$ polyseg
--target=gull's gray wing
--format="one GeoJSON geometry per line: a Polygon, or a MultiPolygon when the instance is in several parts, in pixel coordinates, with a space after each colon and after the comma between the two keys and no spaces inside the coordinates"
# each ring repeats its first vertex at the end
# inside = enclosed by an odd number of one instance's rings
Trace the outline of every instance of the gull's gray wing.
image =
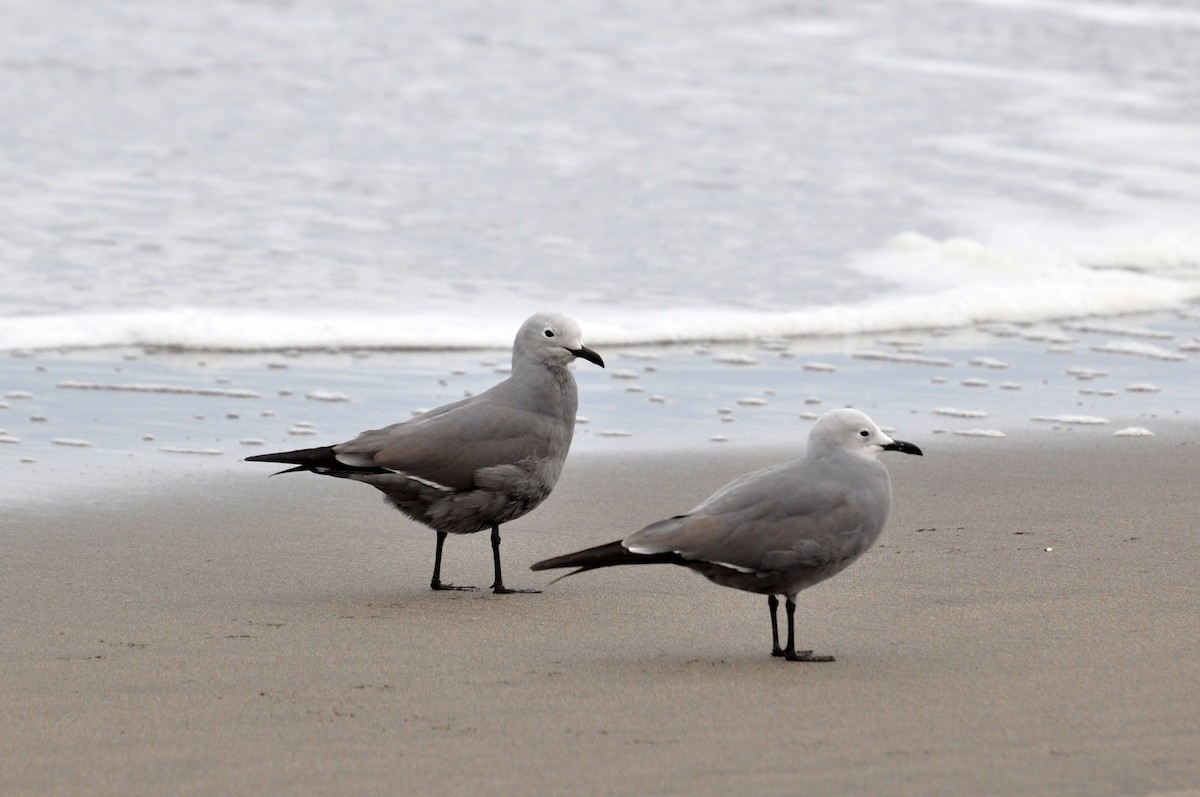
{"type": "MultiPolygon", "coordinates": [[[[639,553],[677,552],[687,560],[719,563],[744,572],[779,571],[802,567],[820,567],[860,553],[864,527],[877,531],[886,519],[886,500],[882,516],[844,487],[846,482],[804,460],[799,460],[747,474],[726,486],[686,515],[654,523],[624,539],[624,548],[639,553]]],[[[873,489],[887,490],[886,480],[873,489]]]]}
{"type": "Polygon", "coordinates": [[[565,457],[564,441],[569,443],[572,427],[554,416],[533,410],[486,401],[466,400],[384,428],[364,432],[354,439],[333,447],[338,459],[352,465],[373,465],[396,471],[457,490],[475,487],[475,474],[480,468],[515,463],[530,457],[544,458],[560,450],[565,457]]]}

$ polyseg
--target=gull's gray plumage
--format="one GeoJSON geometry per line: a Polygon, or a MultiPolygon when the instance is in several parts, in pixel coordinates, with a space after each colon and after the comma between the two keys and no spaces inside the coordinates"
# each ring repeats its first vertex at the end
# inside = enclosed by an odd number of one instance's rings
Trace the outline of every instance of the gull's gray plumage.
{"type": "Polygon", "coordinates": [[[749,473],[731,482],[686,514],[654,523],[616,542],[534,563],[532,570],[575,567],[574,573],[613,565],[667,563],[688,567],[720,585],[769,596],[773,641],[772,654],[792,660],[829,661],[832,657],[814,657],[812,651],[794,652],[794,597],[801,591],[844,570],[876,542],[886,523],[891,503],[890,479],[886,468],[874,457],[884,449],[922,455],[917,446],[890,438],[864,413],[849,408],[826,412],[813,427],[803,458],[749,473]],[[785,595],[788,626],[786,646],[779,645],[777,618],[778,595],[785,595]]]}
{"type": "Polygon", "coordinates": [[[560,474],[571,443],[578,404],[577,387],[568,365],[579,356],[603,367],[603,358],[582,344],[580,328],[573,318],[557,313],[538,313],[526,320],[515,337],[510,376],[484,393],[425,412],[408,420],[379,429],[365,431],[356,438],[337,445],[249,457],[248,461],[288,463],[298,466],[283,472],[306,471],[364,482],[381,490],[392,505],[408,516],[438,531],[432,588],[455,588],[439,581],[442,549],[446,534],[469,534],[491,527],[495,578],[492,587],[496,593],[513,592],[503,585],[499,555],[499,526],[532,510],[550,494],[560,474]]]}

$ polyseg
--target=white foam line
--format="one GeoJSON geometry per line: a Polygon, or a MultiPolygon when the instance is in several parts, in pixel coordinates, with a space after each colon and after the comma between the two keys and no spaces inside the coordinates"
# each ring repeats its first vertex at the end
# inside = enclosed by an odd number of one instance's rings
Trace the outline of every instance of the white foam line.
{"type": "Polygon", "coordinates": [[[1006,369],[1010,367],[1008,363],[993,357],[985,356],[978,356],[968,360],[969,364],[982,367],[994,369],[1006,369]]]}
{"type": "Polygon", "coordinates": [[[62,389],[85,390],[191,395],[243,398],[261,398],[260,393],[251,390],[198,387],[186,387],[167,385],[130,383],[131,384],[112,384],[65,381],[57,383],[56,387],[62,389]]]}
{"type": "Polygon", "coordinates": [[[975,429],[955,430],[951,433],[961,436],[995,438],[1003,438],[1007,436],[1005,432],[995,429],[991,429],[973,428],[975,429]]]}
{"type": "Polygon", "coordinates": [[[966,418],[982,418],[987,417],[988,412],[973,410],[968,410],[943,407],[941,408],[936,408],[932,410],[933,414],[947,416],[966,418]]]}
{"type": "Polygon", "coordinates": [[[1121,336],[1167,340],[1173,339],[1175,334],[1168,331],[1157,330],[1145,327],[1128,327],[1091,323],[1064,323],[1062,327],[1078,332],[1117,335],[1121,336]]]}
{"type": "Polygon", "coordinates": [[[952,366],[953,362],[947,359],[900,352],[887,352],[876,350],[862,350],[851,353],[852,357],[858,359],[893,362],[911,364],[942,366],[952,366]]]}
{"type": "Polygon", "coordinates": [[[346,402],[350,400],[346,394],[340,392],[317,390],[306,394],[306,399],[317,401],[333,403],[346,402]]]}
{"type": "Polygon", "coordinates": [[[1082,425],[1102,425],[1111,423],[1111,421],[1102,417],[1079,415],[1062,414],[1051,416],[1036,416],[1031,420],[1035,421],[1082,425]]]}
{"type": "Polygon", "coordinates": [[[1186,361],[1187,357],[1151,344],[1143,343],[1110,341],[1106,343],[1092,346],[1091,350],[1096,352],[1135,355],[1165,361],[1179,362],[1186,361]]]}

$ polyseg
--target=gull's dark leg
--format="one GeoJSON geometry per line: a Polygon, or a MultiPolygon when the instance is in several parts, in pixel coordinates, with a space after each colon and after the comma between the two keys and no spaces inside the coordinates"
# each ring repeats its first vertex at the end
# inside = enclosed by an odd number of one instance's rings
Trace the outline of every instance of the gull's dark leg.
{"type": "Polygon", "coordinates": [[[772,646],[771,655],[778,657],[783,656],[784,652],[779,643],[777,616],[777,610],[779,603],[777,598],[774,594],[768,596],[768,605],[770,610],[772,637],[772,646]]]}
{"type": "Polygon", "coordinates": [[[431,581],[431,590],[443,590],[468,591],[477,589],[472,586],[457,586],[450,584],[443,583],[440,579],[440,573],[444,541],[447,536],[447,532],[437,532],[437,538],[434,569],[431,581]]]}
{"type": "Polygon", "coordinates": [[[542,591],[535,589],[512,589],[505,587],[502,580],[502,576],[500,556],[500,544],[501,540],[499,532],[499,524],[494,524],[492,528],[491,537],[494,565],[494,580],[492,587],[494,594],[531,593],[538,593],[542,591]]]}
{"type": "Polygon", "coordinates": [[[787,639],[786,648],[783,655],[786,660],[791,661],[818,662],[830,662],[835,660],[833,656],[814,656],[812,650],[796,652],[795,647],[794,621],[795,605],[794,596],[787,596],[785,604],[787,619],[787,639]]]}

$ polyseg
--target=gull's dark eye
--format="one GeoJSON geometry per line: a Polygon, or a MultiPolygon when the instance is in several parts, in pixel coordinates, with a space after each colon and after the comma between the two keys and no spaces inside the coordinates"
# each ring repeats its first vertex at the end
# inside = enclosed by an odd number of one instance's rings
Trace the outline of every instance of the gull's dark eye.
{"type": "Polygon", "coordinates": [[[544,330],[544,335],[549,338],[556,336],[553,330],[548,328],[544,330]]]}
{"type": "Polygon", "coordinates": [[[860,431],[860,436],[865,438],[869,436],[869,431],[865,429],[860,431]]]}

